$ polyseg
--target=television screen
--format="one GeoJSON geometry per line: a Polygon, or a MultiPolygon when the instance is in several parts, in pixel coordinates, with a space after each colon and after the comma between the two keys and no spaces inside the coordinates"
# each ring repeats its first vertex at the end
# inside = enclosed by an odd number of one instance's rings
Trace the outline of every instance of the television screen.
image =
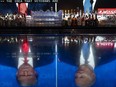
{"type": "Polygon", "coordinates": [[[98,0],[72,0],[62,0],[64,1],[58,0],[0,0],[1,1],[0,6],[0,26],[7,27],[5,26],[12,27],[10,26],[17,27],[21,26],[26,27],[63,27],[70,28],[75,27],[73,28],[84,27],[115,27],[116,25],[116,20],[115,22],[116,16],[116,7],[115,5],[116,1],[114,0],[108,0],[104,1],[98,0]]]}
{"type": "Polygon", "coordinates": [[[0,83],[1,87],[13,87],[13,86],[17,87],[21,86],[38,87],[89,87],[87,86],[96,87],[115,87],[115,82],[116,78],[115,74],[116,70],[116,40],[116,36],[114,35],[75,35],[54,36],[26,35],[0,35],[0,83]]]}

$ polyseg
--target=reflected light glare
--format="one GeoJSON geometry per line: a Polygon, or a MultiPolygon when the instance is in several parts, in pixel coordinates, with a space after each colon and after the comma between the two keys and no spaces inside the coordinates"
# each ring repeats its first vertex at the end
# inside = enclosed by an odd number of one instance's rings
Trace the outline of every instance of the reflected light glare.
{"type": "Polygon", "coordinates": [[[26,3],[26,7],[28,8],[28,3],[26,3]]]}
{"type": "Polygon", "coordinates": [[[101,36],[97,36],[95,40],[96,41],[101,41],[105,40],[105,38],[101,36]]]}
{"type": "Polygon", "coordinates": [[[37,60],[40,60],[40,58],[37,58],[37,60]]]}
{"type": "Polygon", "coordinates": [[[84,41],[84,43],[87,43],[87,41],[84,41]]]}
{"type": "Polygon", "coordinates": [[[23,38],[21,41],[23,42],[23,38]]]}
{"type": "Polygon", "coordinates": [[[114,45],[114,42],[96,42],[96,47],[108,47],[106,48],[110,47],[110,48],[114,47],[115,43],[114,45]]]}
{"type": "Polygon", "coordinates": [[[65,42],[69,42],[69,41],[68,37],[65,37],[64,40],[65,42]]]}
{"type": "Polygon", "coordinates": [[[77,43],[79,41],[75,40],[73,40],[77,43]]]}
{"type": "Polygon", "coordinates": [[[20,54],[22,51],[20,47],[20,49],[20,54]]]}
{"type": "Polygon", "coordinates": [[[55,67],[56,65],[56,87],[57,87],[57,64],[58,60],[57,62],[58,58],[58,51],[57,42],[55,42],[55,58],[56,62],[55,60],[56,64],[55,67]]]}
{"type": "Polygon", "coordinates": [[[18,42],[17,38],[15,38],[16,42],[18,42]]]}
{"type": "Polygon", "coordinates": [[[18,7],[18,3],[16,3],[17,8],[18,7]]]}
{"type": "Polygon", "coordinates": [[[116,41],[114,44],[114,48],[116,48],[116,41]]]}
{"type": "Polygon", "coordinates": [[[73,39],[71,39],[71,42],[73,42],[73,39]]]}
{"type": "Polygon", "coordinates": [[[29,47],[29,49],[29,54],[31,51],[29,47]]]}

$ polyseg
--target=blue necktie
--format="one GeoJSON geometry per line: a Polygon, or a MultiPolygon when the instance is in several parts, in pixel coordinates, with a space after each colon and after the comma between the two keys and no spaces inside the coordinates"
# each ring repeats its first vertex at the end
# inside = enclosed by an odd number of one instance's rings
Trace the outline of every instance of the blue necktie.
{"type": "Polygon", "coordinates": [[[88,59],[90,54],[90,43],[86,42],[88,43],[84,43],[82,47],[83,56],[85,60],[86,63],[88,59]]]}
{"type": "Polygon", "coordinates": [[[92,7],[90,1],[91,0],[85,0],[84,7],[84,12],[89,12],[89,14],[92,10],[92,7]]]}

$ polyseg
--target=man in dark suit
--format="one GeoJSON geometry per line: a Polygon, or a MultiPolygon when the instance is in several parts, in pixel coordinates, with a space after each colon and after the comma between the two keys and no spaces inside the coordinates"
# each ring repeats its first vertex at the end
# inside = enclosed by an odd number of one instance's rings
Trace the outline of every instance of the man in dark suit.
{"type": "MultiPolygon", "coordinates": [[[[79,9],[84,10],[84,4],[86,0],[59,0],[58,7],[59,9],[76,9],[77,7],[79,7],[79,9]]],[[[89,5],[88,6],[92,4],[92,10],[97,10],[98,8],[112,8],[112,7],[115,8],[116,6],[115,6],[116,1],[115,0],[93,0],[93,1],[87,0],[87,2],[89,5]],[[93,3],[92,3],[93,2],[93,3]]],[[[85,10],[88,10],[89,7],[85,7],[85,10]]],[[[86,11],[85,12],[86,12],[86,11]]]]}
{"type": "MultiPolygon", "coordinates": [[[[85,8],[84,4],[85,6],[87,2],[88,4],[87,8],[91,7],[91,10],[94,11],[98,9],[99,8],[115,8],[116,6],[115,5],[116,1],[114,0],[83,0],[83,5],[85,8]],[[85,2],[86,2],[86,3],[85,4],[85,2]]],[[[86,10],[86,8],[83,9],[86,10]]]]}
{"type": "Polygon", "coordinates": [[[75,82],[77,86],[82,87],[88,87],[92,86],[95,81],[96,77],[95,76],[94,70],[95,64],[95,62],[93,54],[92,47],[88,41],[86,40],[88,39],[85,39],[83,44],[82,47],[80,58],[80,62],[78,63],[80,63],[79,68],[76,73],[75,76],[75,82]]]}
{"type": "MultiPolygon", "coordinates": [[[[98,8],[116,8],[116,5],[115,5],[116,1],[115,0],[112,0],[112,1],[111,0],[87,0],[88,2],[90,2],[90,4],[92,5],[92,9],[94,11],[97,10],[98,8]]],[[[84,3],[83,4],[84,5],[84,3]]],[[[89,5],[88,6],[89,7],[89,5]]],[[[83,0],[84,1],[84,0],[83,0]]],[[[86,0],[85,1],[86,1],[86,0]]]]}
{"type": "Polygon", "coordinates": [[[96,0],[95,7],[94,5],[94,10],[97,10],[99,8],[116,8],[116,4],[115,6],[116,0],[96,0]]]}
{"type": "MultiPolygon", "coordinates": [[[[77,86],[82,87],[91,87],[94,83],[96,81],[97,73],[96,76],[94,72],[96,68],[100,65],[102,65],[111,61],[112,59],[112,61],[116,59],[111,57],[113,56],[111,55],[114,55],[113,51],[114,52],[112,47],[110,48],[98,48],[93,44],[95,43],[88,42],[88,39],[85,39],[84,43],[82,40],[82,42],[79,46],[79,44],[77,45],[73,43],[73,44],[68,47],[67,45],[66,50],[64,47],[64,50],[62,46],[62,48],[59,48],[63,50],[63,53],[59,52],[60,57],[59,60],[64,62],[68,64],[79,66],[75,73],[75,82],[77,86]]],[[[96,85],[95,87],[97,87],[96,85]]]]}

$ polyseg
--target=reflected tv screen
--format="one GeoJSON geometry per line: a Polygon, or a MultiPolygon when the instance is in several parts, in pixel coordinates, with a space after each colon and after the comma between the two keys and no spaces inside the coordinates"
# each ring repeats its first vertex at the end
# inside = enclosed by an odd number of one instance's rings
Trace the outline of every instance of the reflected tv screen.
{"type": "Polygon", "coordinates": [[[26,87],[24,86],[31,87],[83,87],[81,86],[89,87],[87,86],[94,87],[115,87],[115,82],[116,78],[115,74],[116,70],[116,36],[102,35],[80,35],[72,36],[74,35],[66,36],[67,35],[61,36],[54,36],[26,35],[0,35],[0,83],[1,87],[14,87],[12,86],[19,87],[19,86],[26,87]]]}

